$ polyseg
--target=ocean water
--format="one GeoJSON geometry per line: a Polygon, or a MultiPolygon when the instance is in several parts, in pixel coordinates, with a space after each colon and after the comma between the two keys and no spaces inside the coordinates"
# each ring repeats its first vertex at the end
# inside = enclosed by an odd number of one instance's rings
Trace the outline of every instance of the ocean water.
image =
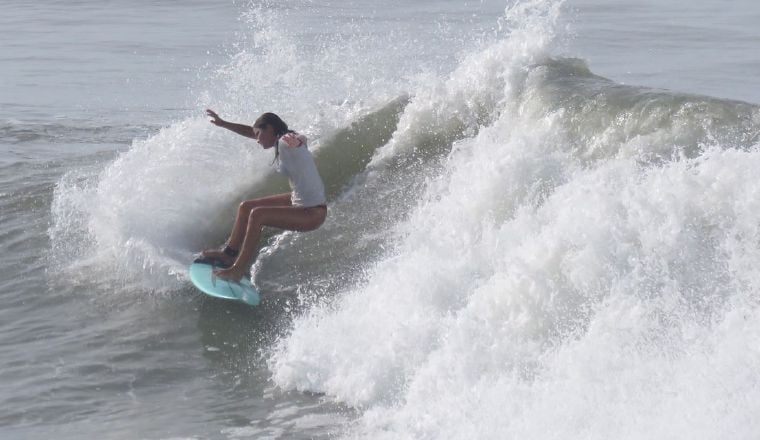
{"type": "Polygon", "coordinates": [[[760,435],[760,270],[760,105],[760,5],[749,0],[717,1],[548,0],[455,2],[283,1],[279,2],[41,1],[32,4],[7,0],[0,21],[0,244],[0,438],[211,439],[279,438],[446,439],[652,438],[755,439],[760,435]],[[252,275],[264,296],[257,308],[204,297],[191,286],[184,271],[196,252],[224,241],[241,199],[288,190],[285,182],[271,171],[271,152],[208,123],[206,107],[233,121],[248,122],[271,110],[309,138],[328,192],[329,216],[323,228],[306,234],[268,230],[252,275]]]}

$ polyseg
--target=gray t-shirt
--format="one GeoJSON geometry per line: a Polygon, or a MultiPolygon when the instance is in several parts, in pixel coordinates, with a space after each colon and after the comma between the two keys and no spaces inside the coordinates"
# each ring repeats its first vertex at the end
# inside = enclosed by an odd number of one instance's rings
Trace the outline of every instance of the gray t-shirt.
{"type": "Polygon", "coordinates": [[[291,201],[293,206],[311,207],[326,204],[325,190],[322,180],[318,173],[314,159],[305,142],[297,147],[291,147],[279,138],[276,146],[279,152],[277,165],[277,171],[287,176],[292,190],[291,201]]]}

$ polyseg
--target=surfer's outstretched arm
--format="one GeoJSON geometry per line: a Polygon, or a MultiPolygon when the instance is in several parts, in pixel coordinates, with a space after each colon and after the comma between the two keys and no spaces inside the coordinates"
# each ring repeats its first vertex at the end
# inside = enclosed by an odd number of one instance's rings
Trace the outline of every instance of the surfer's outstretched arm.
{"type": "Polygon", "coordinates": [[[210,122],[218,126],[225,128],[234,132],[238,134],[246,137],[255,139],[253,128],[252,126],[241,124],[229,122],[222,119],[218,114],[208,108],[205,113],[213,119],[210,122]]]}

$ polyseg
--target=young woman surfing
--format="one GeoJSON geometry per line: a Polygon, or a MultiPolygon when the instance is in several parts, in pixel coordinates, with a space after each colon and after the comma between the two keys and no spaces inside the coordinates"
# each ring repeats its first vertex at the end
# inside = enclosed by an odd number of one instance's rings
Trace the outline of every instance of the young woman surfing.
{"type": "Polygon", "coordinates": [[[262,227],[267,226],[296,231],[310,231],[319,228],[325,221],[327,210],[324,186],[315,164],[313,156],[308,150],[305,137],[289,129],[286,123],[273,113],[263,113],[251,126],[229,122],[222,119],[213,110],[206,110],[213,124],[230,130],[240,135],[254,139],[265,149],[275,148],[275,163],[277,171],[288,177],[292,192],[243,201],[239,206],[231,235],[222,249],[211,249],[202,252],[199,262],[214,262],[228,267],[214,271],[215,276],[232,281],[238,281],[248,273],[257,253],[262,227]]]}

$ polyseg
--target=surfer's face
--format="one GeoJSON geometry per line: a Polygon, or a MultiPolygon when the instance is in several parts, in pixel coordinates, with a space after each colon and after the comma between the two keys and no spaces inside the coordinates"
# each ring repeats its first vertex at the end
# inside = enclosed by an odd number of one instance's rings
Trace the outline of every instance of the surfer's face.
{"type": "Polygon", "coordinates": [[[278,136],[275,135],[274,129],[271,125],[267,125],[262,127],[253,127],[254,136],[260,145],[265,149],[270,148],[274,146],[278,136]]]}

